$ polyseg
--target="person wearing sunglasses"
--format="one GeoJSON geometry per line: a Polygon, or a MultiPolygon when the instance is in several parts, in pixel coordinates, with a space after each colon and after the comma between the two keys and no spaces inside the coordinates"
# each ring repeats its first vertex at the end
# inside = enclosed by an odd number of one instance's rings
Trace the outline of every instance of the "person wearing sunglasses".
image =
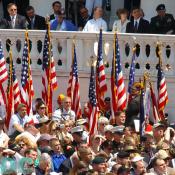
{"type": "Polygon", "coordinates": [[[75,121],[75,113],[72,109],[71,111],[71,101],[70,97],[65,97],[63,103],[63,109],[57,109],[53,114],[53,118],[51,119],[61,122],[67,121],[65,120],[75,121]]]}
{"type": "Polygon", "coordinates": [[[8,16],[4,18],[1,22],[1,27],[3,24],[4,28],[9,29],[25,29],[26,27],[26,21],[25,17],[18,14],[17,11],[17,5],[14,3],[9,3],[7,6],[8,16]]]}

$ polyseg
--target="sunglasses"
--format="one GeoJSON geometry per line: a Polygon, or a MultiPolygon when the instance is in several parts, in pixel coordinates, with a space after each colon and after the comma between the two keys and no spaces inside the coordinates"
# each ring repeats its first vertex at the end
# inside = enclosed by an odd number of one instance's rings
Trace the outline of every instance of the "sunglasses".
{"type": "Polygon", "coordinates": [[[10,11],[17,11],[17,9],[10,9],[10,11]]]}

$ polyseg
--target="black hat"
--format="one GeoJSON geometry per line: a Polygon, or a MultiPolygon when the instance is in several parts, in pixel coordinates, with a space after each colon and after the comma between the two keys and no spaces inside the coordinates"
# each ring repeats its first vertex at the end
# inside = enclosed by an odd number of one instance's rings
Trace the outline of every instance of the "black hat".
{"type": "Polygon", "coordinates": [[[96,157],[92,160],[92,164],[98,164],[105,163],[106,162],[104,158],[102,157],[96,157]]]}
{"type": "Polygon", "coordinates": [[[110,100],[110,97],[106,97],[105,100],[105,102],[110,102],[111,98],[110,100]]]}
{"type": "Polygon", "coordinates": [[[130,156],[130,154],[128,152],[124,151],[120,151],[117,155],[118,158],[126,158],[130,156]]]}
{"type": "Polygon", "coordinates": [[[159,4],[156,9],[156,11],[166,10],[165,7],[165,5],[163,4],[159,4]]]}

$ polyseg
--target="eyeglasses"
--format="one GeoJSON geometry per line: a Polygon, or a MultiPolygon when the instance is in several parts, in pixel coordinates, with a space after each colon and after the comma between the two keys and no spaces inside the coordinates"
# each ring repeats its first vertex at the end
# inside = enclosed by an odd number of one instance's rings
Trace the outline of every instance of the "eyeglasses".
{"type": "Polygon", "coordinates": [[[17,9],[10,9],[10,11],[17,11],[17,9]]]}
{"type": "Polygon", "coordinates": [[[24,147],[26,145],[24,144],[17,144],[21,147],[24,147]]]}

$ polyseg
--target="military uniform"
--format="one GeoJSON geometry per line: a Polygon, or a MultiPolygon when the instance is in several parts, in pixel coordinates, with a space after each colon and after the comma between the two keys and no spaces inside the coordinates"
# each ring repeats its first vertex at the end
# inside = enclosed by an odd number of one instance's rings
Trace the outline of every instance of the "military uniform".
{"type": "MultiPolygon", "coordinates": [[[[174,34],[175,32],[175,21],[173,15],[169,14],[166,13],[164,16],[160,16],[158,15],[152,18],[151,19],[151,24],[150,22],[151,28],[151,33],[160,34],[174,34]]],[[[158,5],[156,9],[158,11],[156,12],[163,11],[165,12],[166,8],[165,10],[165,5],[163,4],[159,4],[161,5],[158,5]]]]}

